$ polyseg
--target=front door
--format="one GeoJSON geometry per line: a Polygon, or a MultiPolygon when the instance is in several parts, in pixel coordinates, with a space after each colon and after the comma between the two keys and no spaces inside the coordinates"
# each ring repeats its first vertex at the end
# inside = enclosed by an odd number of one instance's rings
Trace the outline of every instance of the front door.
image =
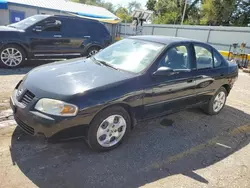
{"type": "Polygon", "coordinates": [[[60,44],[65,42],[63,39],[61,29],[63,25],[62,21],[53,17],[50,17],[38,23],[33,27],[30,28],[30,32],[31,34],[29,39],[31,47],[30,45],[31,50],[35,57],[36,56],[50,56],[48,55],[56,56],[61,54],[60,44]]]}
{"type": "Polygon", "coordinates": [[[158,63],[156,69],[160,67],[167,67],[173,69],[173,74],[169,75],[154,76],[150,75],[148,79],[148,84],[146,89],[145,87],[145,96],[144,100],[145,110],[145,118],[149,118],[166,113],[180,110],[185,108],[195,103],[195,82],[192,74],[193,64],[193,57],[191,48],[189,43],[175,45],[167,49],[166,53],[162,57],[158,63]]]}

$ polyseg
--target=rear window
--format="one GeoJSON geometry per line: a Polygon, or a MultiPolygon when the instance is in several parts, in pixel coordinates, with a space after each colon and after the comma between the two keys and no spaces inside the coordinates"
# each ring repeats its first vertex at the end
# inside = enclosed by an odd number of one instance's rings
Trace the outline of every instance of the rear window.
{"type": "Polygon", "coordinates": [[[214,67],[218,67],[223,66],[223,60],[217,51],[213,50],[214,58],[214,67]]]}
{"type": "Polygon", "coordinates": [[[103,26],[100,27],[104,30],[103,31],[106,35],[110,35],[110,33],[107,28],[103,23],[99,23],[103,26]]]}
{"type": "Polygon", "coordinates": [[[110,35],[109,31],[107,29],[104,24],[103,24],[99,22],[94,22],[90,21],[87,23],[88,27],[87,27],[91,34],[98,36],[105,36],[110,35]]]}
{"type": "Polygon", "coordinates": [[[65,20],[64,18],[64,23],[65,23],[63,27],[63,28],[66,33],[75,34],[78,36],[79,35],[89,35],[89,31],[87,27],[87,25],[84,20],[77,19],[73,18],[70,19],[66,18],[65,20]]]}

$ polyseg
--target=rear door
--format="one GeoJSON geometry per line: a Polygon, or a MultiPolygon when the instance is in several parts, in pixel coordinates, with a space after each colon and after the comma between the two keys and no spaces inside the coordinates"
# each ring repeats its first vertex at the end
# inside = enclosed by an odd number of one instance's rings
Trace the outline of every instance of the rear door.
{"type": "Polygon", "coordinates": [[[80,55],[84,51],[86,40],[87,42],[90,38],[90,37],[87,26],[85,22],[85,20],[76,18],[63,18],[64,23],[65,23],[62,28],[62,39],[61,43],[58,44],[58,46],[62,51],[62,53],[72,55],[80,55]]]}
{"type": "Polygon", "coordinates": [[[145,113],[144,118],[149,118],[169,112],[177,111],[185,108],[195,103],[195,81],[193,78],[193,58],[191,44],[189,43],[183,43],[179,44],[176,44],[168,48],[166,52],[163,55],[155,68],[156,70],[160,67],[168,67],[174,70],[175,73],[171,75],[152,76],[153,71],[149,76],[147,83],[147,87],[145,90],[145,99],[144,97],[145,113]]]}
{"type": "Polygon", "coordinates": [[[223,68],[225,67],[224,62],[221,57],[219,53],[210,46],[202,43],[193,43],[193,46],[195,55],[196,69],[196,70],[192,72],[196,82],[196,87],[197,101],[201,102],[205,102],[207,101],[213,96],[217,89],[219,89],[223,84],[223,80],[225,77],[227,73],[227,69],[223,68]]]}

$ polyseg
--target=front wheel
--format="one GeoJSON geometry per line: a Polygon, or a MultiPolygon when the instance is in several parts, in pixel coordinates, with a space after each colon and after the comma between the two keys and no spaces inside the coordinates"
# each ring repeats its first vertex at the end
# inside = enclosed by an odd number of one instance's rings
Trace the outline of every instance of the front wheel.
{"type": "Polygon", "coordinates": [[[25,59],[25,54],[22,48],[16,45],[14,45],[10,44],[3,47],[0,52],[0,65],[1,67],[10,68],[18,67],[22,65],[25,59]]]}
{"type": "Polygon", "coordinates": [[[207,114],[211,115],[215,115],[219,113],[220,113],[220,111],[224,108],[226,101],[228,92],[227,94],[227,92],[225,88],[223,87],[222,86],[210,100],[209,102],[203,109],[207,114]]]}
{"type": "Polygon", "coordinates": [[[127,135],[130,130],[131,124],[131,120],[129,115],[127,111],[123,108],[118,106],[113,106],[115,107],[108,108],[99,113],[94,119],[90,125],[90,127],[88,131],[88,143],[91,148],[98,151],[105,151],[110,150],[118,146],[123,140],[127,135]]]}

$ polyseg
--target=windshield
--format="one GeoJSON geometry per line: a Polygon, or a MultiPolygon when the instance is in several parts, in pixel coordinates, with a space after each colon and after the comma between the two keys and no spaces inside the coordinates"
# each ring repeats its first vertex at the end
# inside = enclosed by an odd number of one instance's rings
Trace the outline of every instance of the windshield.
{"type": "Polygon", "coordinates": [[[132,39],[125,39],[118,42],[117,42],[101,51],[94,56],[97,61],[104,62],[114,67],[115,68],[135,73],[138,73],[142,71],[148,67],[159,53],[164,47],[164,45],[162,44],[149,42],[147,41],[132,39]]]}
{"type": "Polygon", "coordinates": [[[25,19],[16,23],[15,23],[8,25],[10,27],[14,27],[15,28],[24,30],[33,25],[48,17],[48,15],[34,15],[36,16],[32,16],[25,19]]]}

